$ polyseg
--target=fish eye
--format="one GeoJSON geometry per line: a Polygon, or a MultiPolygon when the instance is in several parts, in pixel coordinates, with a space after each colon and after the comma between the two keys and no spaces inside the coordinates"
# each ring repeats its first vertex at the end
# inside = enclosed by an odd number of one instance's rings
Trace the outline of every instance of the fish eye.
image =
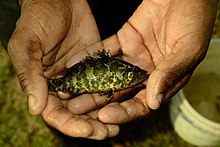
{"type": "Polygon", "coordinates": [[[134,66],[133,69],[133,71],[137,72],[139,69],[137,66],[134,66]]]}

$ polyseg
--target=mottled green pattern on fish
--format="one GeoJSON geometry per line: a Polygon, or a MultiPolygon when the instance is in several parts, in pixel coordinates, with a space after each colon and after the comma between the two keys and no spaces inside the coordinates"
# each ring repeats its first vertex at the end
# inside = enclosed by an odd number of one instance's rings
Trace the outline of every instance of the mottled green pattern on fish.
{"type": "Polygon", "coordinates": [[[66,75],[64,77],[57,79],[49,79],[48,81],[49,87],[49,91],[58,92],[56,91],[68,92],[74,95],[77,95],[85,93],[98,93],[103,94],[110,98],[112,96],[113,92],[119,90],[134,86],[142,81],[147,78],[147,72],[141,69],[140,68],[129,63],[118,59],[114,57],[110,57],[109,54],[104,51],[100,51],[95,53],[91,56],[85,57],[87,58],[78,63],[72,66],[71,68],[67,69],[66,75]]]}

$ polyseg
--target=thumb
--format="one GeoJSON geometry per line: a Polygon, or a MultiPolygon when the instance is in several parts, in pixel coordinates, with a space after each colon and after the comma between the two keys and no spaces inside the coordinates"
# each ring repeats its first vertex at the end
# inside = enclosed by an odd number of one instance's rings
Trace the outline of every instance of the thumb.
{"type": "Polygon", "coordinates": [[[35,42],[36,41],[24,41],[26,40],[23,35],[18,34],[20,33],[15,32],[14,33],[9,41],[8,47],[8,51],[13,65],[18,76],[20,84],[22,89],[28,97],[29,111],[32,115],[37,115],[41,113],[44,109],[46,105],[47,97],[48,93],[46,80],[43,75],[43,69],[41,61],[42,55],[42,51],[40,48],[40,44],[35,42]]]}
{"type": "Polygon", "coordinates": [[[181,57],[177,59],[174,54],[167,58],[167,60],[165,60],[159,64],[149,77],[146,88],[146,92],[147,102],[148,106],[152,109],[157,109],[161,106],[160,105],[162,102],[167,100],[174,95],[187,83],[190,78],[194,68],[193,67],[191,62],[185,60],[181,60],[181,59],[185,59],[181,57]]]}
{"type": "Polygon", "coordinates": [[[35,115],[39,115],[44,109],[46,105],[47,97],[47,84],[44,78],[41,73],[35,72],[30,73],[26,72],[20,72],[22,73],[18,73],[18,77],[20,82],[20,84],[23,90],[27,96],[28,100],[29,110],[30,114],[35,115]]]}

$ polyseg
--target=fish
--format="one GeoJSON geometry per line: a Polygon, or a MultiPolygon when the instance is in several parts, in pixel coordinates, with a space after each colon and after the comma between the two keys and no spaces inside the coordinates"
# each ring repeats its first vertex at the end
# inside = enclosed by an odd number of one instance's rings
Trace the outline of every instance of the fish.
{"type": "Polygon", "coordinates": [[[104,50],[100,51],[94,53],[88,56],[84,59],[74,65],[66,70],[66,74],[62,77],[57,79],[48,79],[48,92],[56,92],[60,91],[65,93],[69,93],[76,96],[86,93],[99,93],[100,95],[104,95],[109,99],[111,99],[115,91],[116,91],[132,87],[144,81],[148,76],[147,71],[144,70],[132,64],[114,57],[110,57],[112,56],[104,50]]]}

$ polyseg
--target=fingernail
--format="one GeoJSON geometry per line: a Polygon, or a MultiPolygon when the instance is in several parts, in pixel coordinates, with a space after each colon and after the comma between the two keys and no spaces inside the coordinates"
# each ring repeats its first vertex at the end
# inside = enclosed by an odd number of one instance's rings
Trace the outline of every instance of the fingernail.
{"type": "Polygon", "coordinates": [[[37,101],[36,97],[32,95],[29,95],[28,97],[29,111],[31,115],[37,115],[35,113],[35,109],[37,101]]]}
{"type": "Polygon", "coordinates": [[[157,95],[156,99],[158,100],[159,104],[161,104],[164,96],[165,95],[161,93],[157,95]]]}

